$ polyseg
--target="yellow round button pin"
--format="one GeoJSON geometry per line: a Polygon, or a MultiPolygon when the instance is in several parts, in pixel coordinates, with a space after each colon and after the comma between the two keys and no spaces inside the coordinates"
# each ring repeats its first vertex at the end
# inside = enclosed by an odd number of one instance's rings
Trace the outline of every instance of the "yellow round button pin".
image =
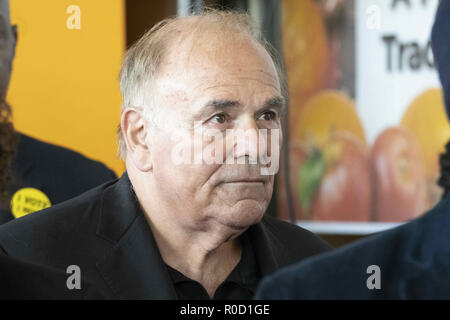
{"type": "Polygon", "coordinates": [[[21,217],[33,212],[44,209],[51,206],[51,203],[48,197],[41,191],[35,188],[22,188],[15,192],[11,200],[11,211],[15,218],[21,217]]]}

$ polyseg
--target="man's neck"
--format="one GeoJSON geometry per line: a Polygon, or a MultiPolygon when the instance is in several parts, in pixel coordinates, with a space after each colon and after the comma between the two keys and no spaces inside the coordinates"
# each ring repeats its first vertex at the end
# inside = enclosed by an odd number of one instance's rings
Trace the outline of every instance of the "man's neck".
{"type": "Polygon", "coordinates": [[[170,204],[166,204],[162,201],[157,201],[145,195],[154,193],[135,188],[135,192],[152,232],[163,260],[166,264],[182,273],[187,277],[202,284],[212,298],[216,289],[228,276],[240,260],[242,251],[242,245],[239,237],[245,230],[236,231],[213,222],[200,228],[189,228],[178,221],[175,208],[170,208],[170,204]]]}
{"type": "Polygon", "coordinates": [[[242,252],[242,245],[240,236],[228,241],[229,237],[223,237],[219,239],[212,233],[205,232],[193,233],[186,233],[172,225],[168,227],[162,223],[158,223],[151,214],[147,215],[147,220],[151,228],[163,260],[166,264],[182,273],[187,277],[202,284],[207,291],[210,297],[213,297],[214,293],[219,285],[225,280],[240,260],[242,252]]]}

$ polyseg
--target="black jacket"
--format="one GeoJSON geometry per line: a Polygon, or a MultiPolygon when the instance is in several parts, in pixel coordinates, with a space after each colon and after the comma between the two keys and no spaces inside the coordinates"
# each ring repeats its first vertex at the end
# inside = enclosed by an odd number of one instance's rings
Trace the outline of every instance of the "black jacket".
{"type": "Polygon", "coordinates": [[[423,216],[401,226],[355,242],[349,245],[309,259],[280,271],[268,277],[262,281],[255,296],[256,299],[450,299],[450,196],[448,196],[435,207],[423,216]],[[366,270],[371,265],[379,266],[380,288],[368,289],[367,282],[371,285],[375,284],[374,278],[368,279],[375,275],[376,270],[366,270]]]}
{"type": "MultiPolygon", "coordinates": [[[[12,164],[13,183],[10,189],[12,195],[18,190],[27,187],[35,188],[45,193],[53,205],[77,196],[86,191],[110,180],[117,179],[115,173],[99,162],[91,160],[71,150],[43,142],[19,133],[19,141],[16,154],[13,159],[12,164]]],[[[8,221],[14,219],[9,207],[0,205],[0,224],[8,221]]]]}
{"type": "Polygon", "coordinates": [[[99,299],[103,298],[88,283],[81,282],[80,288],[68,287],[67,282],[72,273],[65,273],[61,271],[35,265],[7,257],[0,253],[0,300],[49,299],[99,299]]]}
{"type": "MultiPolygon", "coordinates": [[[[176,299],[176,294],[167,270],[158,250],[151,231],[132,189],[126,172],[121,179],[104,184],[85,193],[78,197],[0,226],[0,247],[7,255],[38,264],[64,270],[70,265],[79,265],[83,279],[93,284],[105,298],[170,299],[176,299]]],[[[251,227],[246,231],[253,247],[260,272],[263,276],[269,274],[284,266],[329,249],[326,244],[311,233],[295,225],[265,216],[261,222],[251,227]]]]}

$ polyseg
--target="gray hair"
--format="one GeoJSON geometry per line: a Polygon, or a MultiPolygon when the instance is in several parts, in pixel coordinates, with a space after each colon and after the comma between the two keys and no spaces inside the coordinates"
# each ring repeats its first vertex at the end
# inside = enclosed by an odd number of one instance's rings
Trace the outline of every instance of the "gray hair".
{"type": "MultiPolygon", "coordinates": [[[[169,46],[175,38],[190,36],[212,29],[224,35],[233,36],[240,34],[249,37],[261,45],[271,57],[277,71],[283,96],[287,98],[286,76],[277,52],[273,47],[262,38],[260,32],[248,14],[232,11],[225,11],[210,9],[206,9],[188,17],[172,17],[159,22],[148,31],[134,44],[127,51],[124,56],[119,76],[119,80],[122,97],[122,113],[126,107],[146,108],[143,111],[149,120],[156,126],[155,117],[157,113],[152,109],[148,100],[151,96],[152,83],[156,78],[157,72],[169,46]],[[186,22],[192,22],[191,28],[186,28],[186,22]]],[[[126,146],[120,124],[118,129],[119,149],[119,157],[124,159],[126,155],[126,146]]]]}

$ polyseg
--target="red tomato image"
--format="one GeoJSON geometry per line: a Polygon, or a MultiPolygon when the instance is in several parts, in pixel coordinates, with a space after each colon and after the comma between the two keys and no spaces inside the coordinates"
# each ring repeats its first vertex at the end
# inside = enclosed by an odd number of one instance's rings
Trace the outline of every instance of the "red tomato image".
{"type": "Polygon", "coordinates": [[[371,194],[370,171],[366,152],[360,140],[350,133],[344,132],[337,132],[332,134],[330,139],[326,144],[323,150],[325,165],[325,172],[312,204],[312,215],[314,220],[339,221],[367,221],[370,219],[371,205],[371,194]]]}
{"type": "Polygon", "coordinates": [[[290,157],[290,186],[292,190],[295,214],[297,219],[306,220],[310,219],[332,221],[368,221],[370,217],[371,199],[370,168],[364,146],[358,138],[349,132],[337,131],[330,134],[328,139],[322,148],[300,144],[291,144],[290,157]]]}
{"type": "Polygon", "coordinates": [[[374,220],[379,221],[388,221],[397,222],[409,220],[423,213],[426,207],[426,180],[421,152],[413,136],[405,129],[398,127],[392,127],[386,129],[380,133],[372,147],[370,157],[371,163],[373,190],[373,206],[374,220]]]}

